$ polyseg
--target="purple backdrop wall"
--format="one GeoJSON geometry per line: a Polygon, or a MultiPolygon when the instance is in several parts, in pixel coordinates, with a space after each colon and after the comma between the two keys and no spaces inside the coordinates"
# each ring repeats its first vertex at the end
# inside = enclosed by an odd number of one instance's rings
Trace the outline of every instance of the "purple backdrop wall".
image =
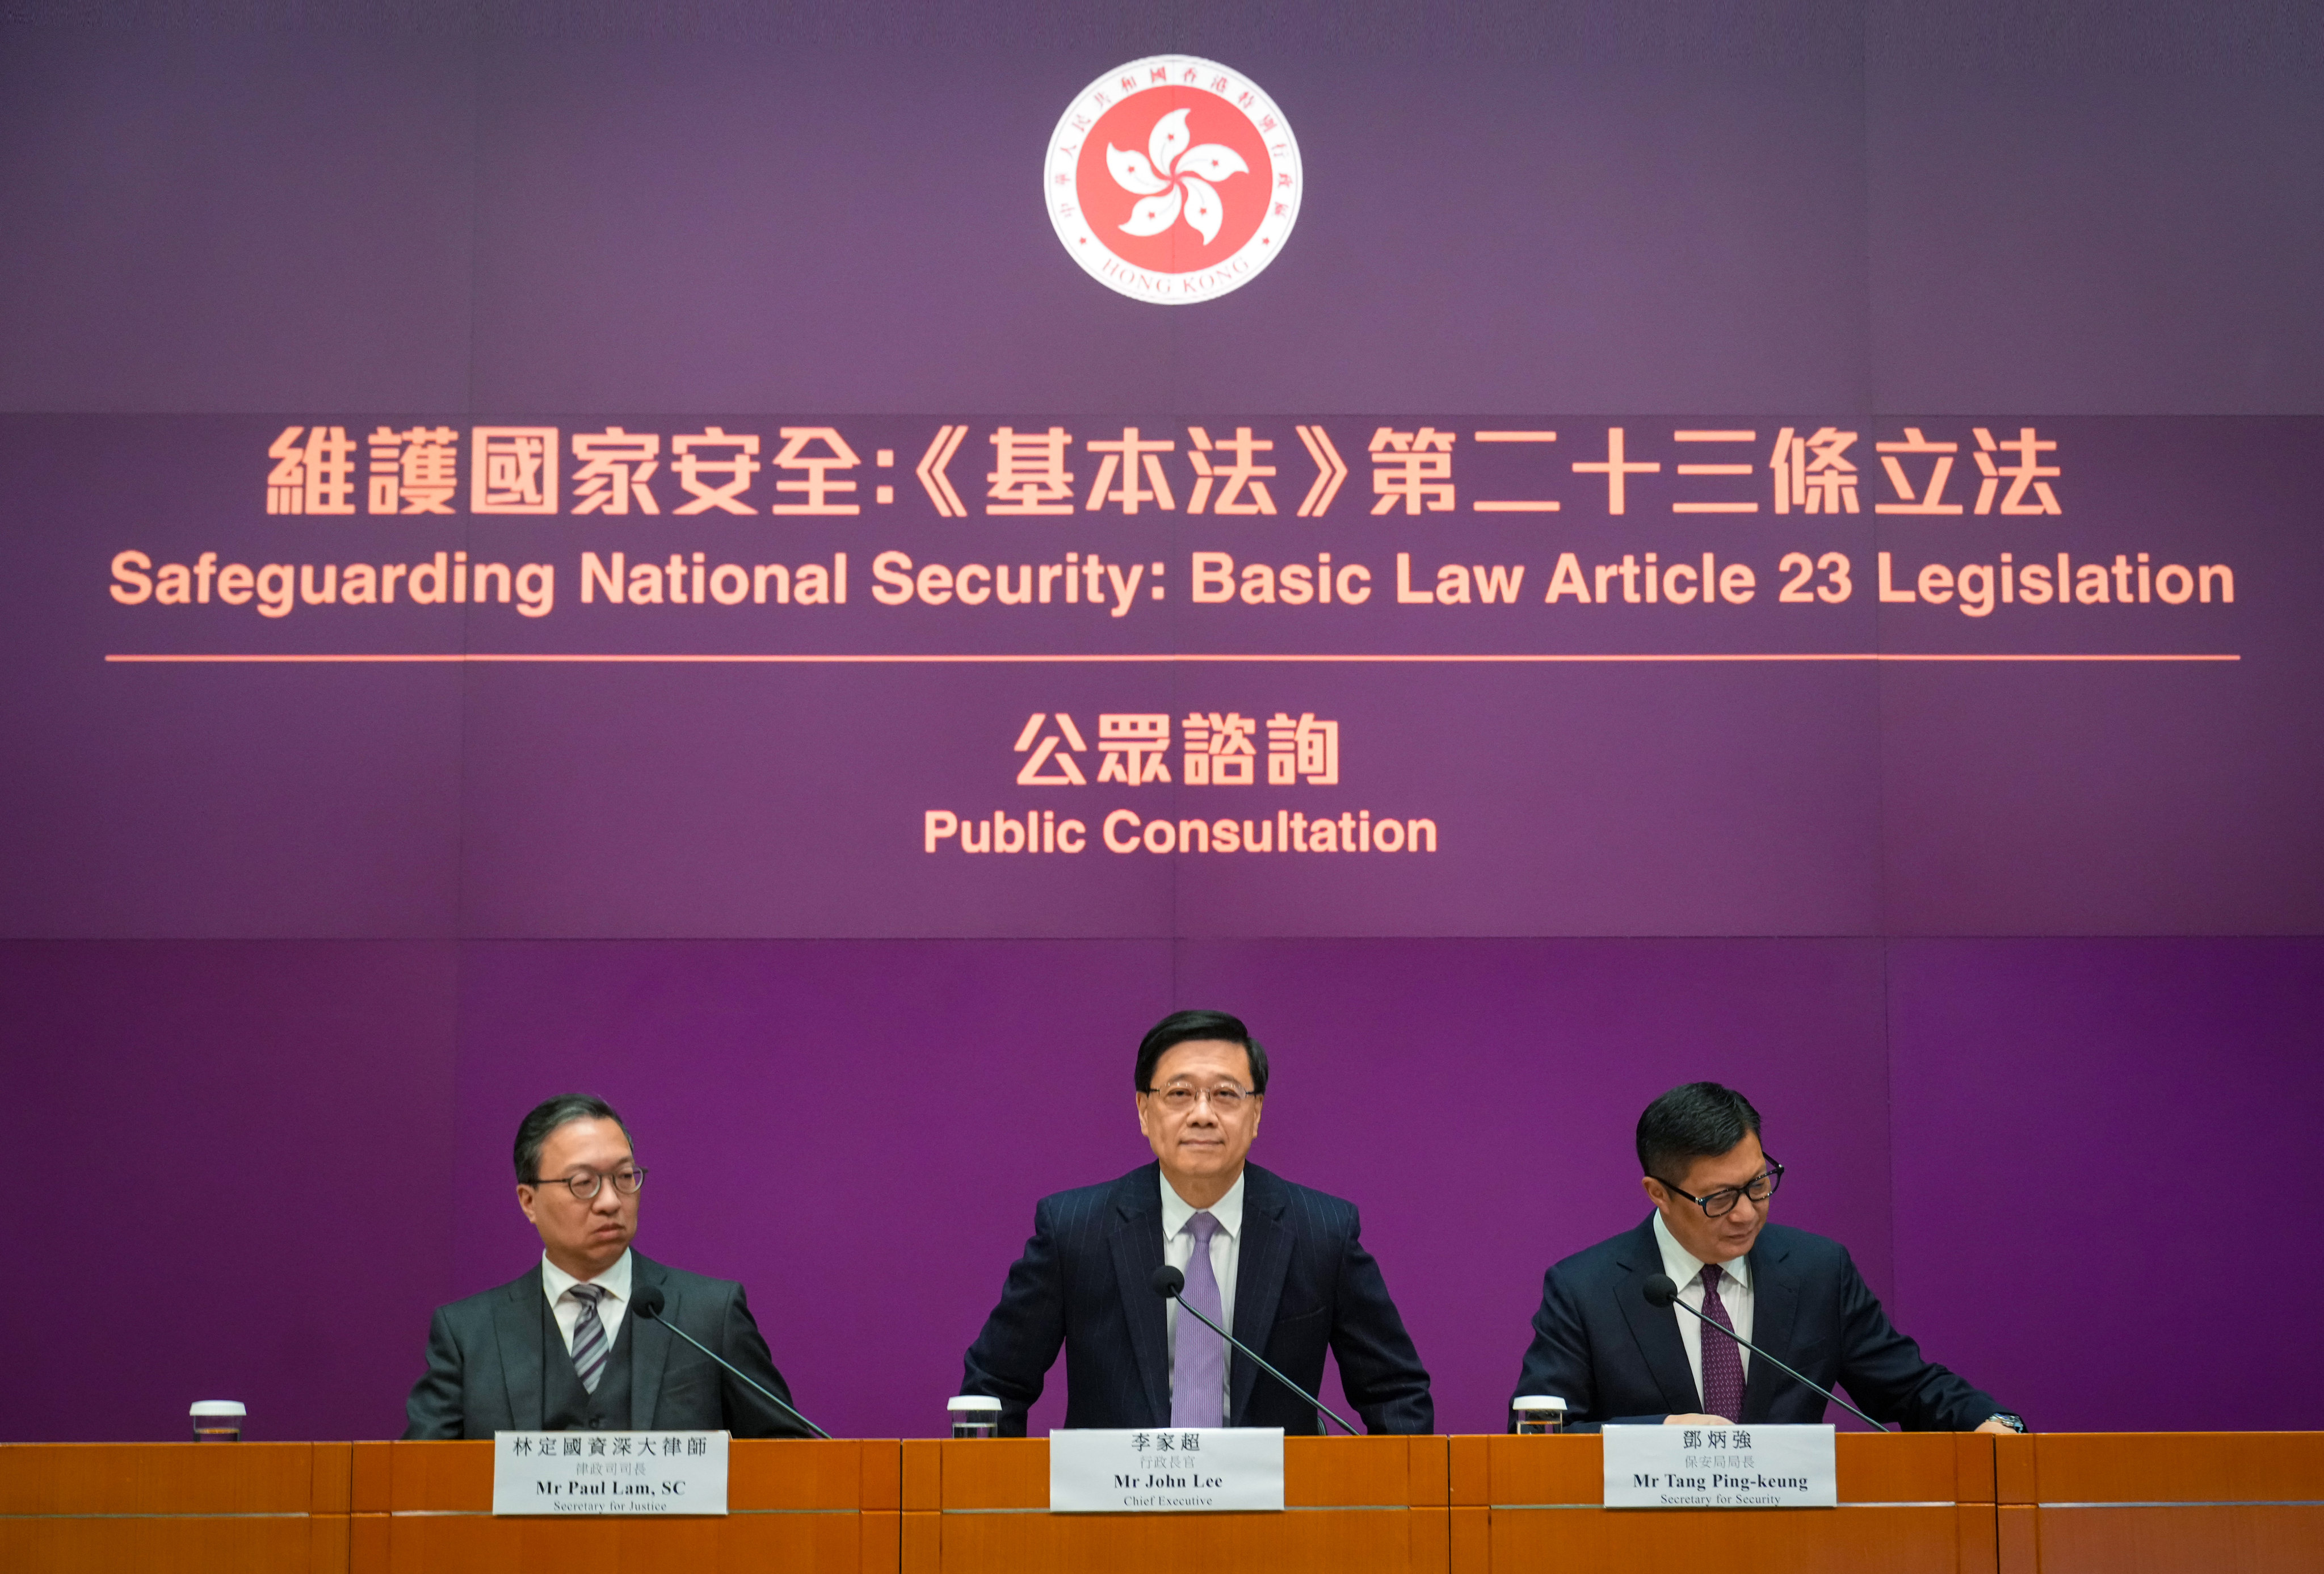
{"type": "MultiPolygon", "coordinates": [[[[744,1281],[805,1404],[835,1429],[926,1434],[1040,1193],[1137,1163],[1125,1051],[1146,1021],[1182,1000],[1233,999],[1273,1036],[1278,1070],[1261,1158],[1363,1204],[1368,1233],[1437,1379],[1444,1426],[1490,1429],[1515,1375],[1542,1267],[1640,1215],[1625,1135],[1637,1106],[1671,1081],[1713,1072],[1748,1085],[1769,1114],[1768,1145],[1792,1167],[1784,1217],[1844,1238],[1908,1332],[2033,1413],[2081,1428],[2292,1424],[2321,1395],[2311,1366],[2205,1337],[2236,1312],[2276,1229],[2252,1195],[2298,1151],[2319,1088],[2313,1013],[2324,949],[2312,940],[1550,940],[1231,942],[13,942],[0,949],[0,1006],[33,1111],[17,1147],[44,1200],[24,1211],[24,1262],[109,1292],[37,1329],[51,1356],[27,1373],[13,1436],[169,1436],[192,1391],[242,1393],[268,1436],[392,1434],[429,1306],[513,1273],[532,1239],[509,1198],[506,1117],[544,1086],[595,1085],[625,1108],[655,1174],[641,1242],[652,1253],[744,1281]],[[2167,1418],[2108,1332],[2081,1328],[2076,1310],[2128,1259],[2166,1263],[2150,1300],[2155,1334],[2182,1338],[2167,1418]],[[183,1338],[144,1337],[156,1297],[181,1308],[183,1338]]],[[[2324,1292],[2318,1269],[2292,1260],[2285,1293],[2324,1292]]]]}
{"type": "Polygon", "coordinates": [[[835,1430],[927,1434],[1039,1195],[1139,1162],[1124,1082],[1137,1032],[1176,1004],[1240,1009],[1278,1057],[1261,1162],[1356,1199],[1456,1430],[1497,1428],[1545,1264],[1639,1216],[1626,1133],[1646,1097],[1698,1074],[1745,1085],[1791,1171],[1784,1217],[1840,1236],[1929,1349],[2050,1427],[2309,1425],[2324,1387],[2293,1323],[2237,1315],[2253,1262],[2297,1305],[2324,1273],[2272,1247],[2323,1064],[2314,502],[2324,385],[2324,165],[2312,132],[2324,19],[2293,5],[1280,5],[1250,15],[1139,5],[642,6],[601,18],[550,4],[232,10],[19,5],[0,31],[0,1069],[23,1098],[20,1266],[68,1288],[69,1316],[8,1297],[0,1340],[35,1349],[0,1438],[173,1437],[192,1397],[244,1397],[259,1437],[390,1435],[432,1304],[512,1276],[532,1250],[503,1167],[516,1116],[547,1090],[589,1085],[626,1109],[654,1172],[642,1247],[745,1282],[804,1405],[835,1430]],[[2235,672],[1923,668],[1779,675],[1316,676],[1328,705],[1399,715],[1505,823],[1572,828],[1559,860],[1318,895],[1191,870],[1100,872],[1065,910],[1036,887],[921,892],[911,861],[762,834],[770,783],[835,815],[863,793],[799,763],[791,737],[851,738],[887,769],[929,738],[855,737],[858,717],[919,705],[938,748],[1039,704],[1111,704],[1093,680],[968,682],[488,669],[117,670],[102,564],[133,532],[196,542],[248,466],[207,434],[333,412],[697,417],[723,410],[890,417],[946,412],[2020,412],[2081,442],[2074,515],[2251,554],[2235,672]],[[1166,49],[1234,61],[1296,117],[1312,189],[1296,237],[1261,282],[1199,309],[1140,307],[1083,279],[1031,204],[1041,137],[1095,72],[1166,49]],[[2081,1308],[2136,1273],[2145,1326],[2093,1326],[2081,1308]],[[2152,1401],[2154,1340],[2175,1338],[2165,1411],[2152,1401]]]}

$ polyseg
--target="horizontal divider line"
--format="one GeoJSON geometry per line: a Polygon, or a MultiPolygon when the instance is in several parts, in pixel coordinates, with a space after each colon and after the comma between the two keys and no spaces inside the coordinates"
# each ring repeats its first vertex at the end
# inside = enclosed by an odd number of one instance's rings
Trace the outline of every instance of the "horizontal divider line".
{"type": "MultiPolygon", "coordinates": [[[[865,1512],[895,1512],[846,1507],[796,1508],[730,1508],[726,1512],[728,1515],[825,1515],[855,1514],[865,1512]]],[[[389,1517],[494,1517],[494,1511],[484,1509],[408,1509],[389,1511],[389,1517]]],[[[652,1516],[641,1515],[529,1514],[500,1517],[554,1518],[706,1517],[700,1515],[652,1516]]],[[[380,1511],[353,1510],[354,1514],[375,1514],[380,1511]]]]}
{"type": "Polygon", "coordinates": [[[1842,652],[1839,653],[1213,653],[1051,654],[761,653],[107,653],[106,663],[152,664],[542,663],[549,664],[1033,664],[1301,663],[1334,664],[1587,664],[1764,662],[2149,663],[2239,662],[2238,653],[1971,653],[1842,652]]]}
{"type": "MultiPolygon", "coordinates": [[[[1964,1506],[1954,1500],[1911,1500],[1907,1501],[1841,1501],[1836,1505],[1840,1508],[1888,1509],[1947,1509],[1964,1506]]],[[[1487,1506],[1495,1511],[1521,1511],[1593,1509],[1607,1508],[1602,1502],[1552,1503],[1493,1504],[1487,1506]]],[[[1965,1506],[1987,1508],[1990,1505],[1974,1503],[1965,1506]]],[[[1643,1510],[1639,1512],[1667,1512],[1664,1510],[1643,1510]]]]}
{"type": "Polygon", "coordinates": [[[0,1513],[0,1521],[104,1520],[202,1520],[299,1519],[338,1516],[331,1511],[267,1511],[106,1512],[0,1513]]]}
{"type": "Polygon", "coordinates": [[[2046,1509],[2173,1509],[2200,1507],[2324,1507],[2324,1499],[2303,1500],[2208,1500],[2141,1501],[2042,1502],[2033,1505],[2046,1509]]]}
{"type": "MultiPolygon", "coordinates": [[[[730,1508],[726,1512],[729,1516],[746,1515],[851,1515],[867,1512],[895,1512],[846,1507],[796,1508],[730,1508]]],[[[494,1517],[494,1511],[483,1509],[408,1509],[390,1511],[389,1517],[494,1517]]],[[[697,1515],[651,1516],[647,1515],[528,1514],[504,1517],[544,1518],[637,1518],[658,1517],[716,1517],[697,1515]]],[[[354,1514],[378,1513],[374,1511],[355,1510],[354,1514]]]]}
{"type": "MultiPolygon", "coordinates": [[[[1286,1504],[1284,1512],[1340,1513],[1344,1512],[1408,1512],[1438,1508],[1441,1505],[1371,1504],[1314,1505],[1286,1504]]],[[[999,1514],[1046,1514],[1056,1512],[1045,1505],[1020,1506],[948,1507],[936,1511],[945,1514],[989,1515],[999,1514]]],[[[1092,1511],[1099,1514],[1126,1514],[1140,1511],[1092,1511]]],[[[1070,1517],[1084,1517],[1080,1511],[1062,1511],[1070,1517]]],[[[1254,1514],[1272,1512],[1265,1510],[1225,1511],[1254,1514]]]]}
{"type": "MultiPolygon", "coordinates": [[[[119,1512],[0,1513],[0,1521],[87,1520],[197,1520],[297,1519],[340,1516],[331,1511],[161,1512],[119,1512]]],[[[2103,1501],[2043,1502],[2027,1506],[2055,1510],[2280,1507],[2324,1508],[2324,1499],[2264,1500],[2222,1500],[2103,1501]]],[[[1434,1505],[1351,1504],[1344,1505],[1286,1505],[1286,1512],[1396,1512],[1439,1506],[1434,1505]]],[[[1911,1500],[1904,1501],[1842,1501],[1840,1508],[1882,1509],[1978,1507],[1983,1504],[1961,1505],[1952,1500],[1911,1500]]],[[[852,1508],[733,1508],[728,1515],[839,1515],[872,1512],[852,1508]]],[[[1495,1511],[1602,1510],[1603,1503],[1498,1503],[1486,1505],[1495,1511]]],[[[389,1517],[494,1517],[490,1510],[410,1509],[391,1511],[389,1517]]],[[[1051,1513],[1046,1506],[945,1508],[941,1513],[959,1514],[1015,1514],[1051,1513]]],[[[346,1514],[358,1515],[377,1511],[350,1510],[346,1514]]],[[[528,1517],[624,1517],[622,1516],[524,1516],[528,1517]]]]}

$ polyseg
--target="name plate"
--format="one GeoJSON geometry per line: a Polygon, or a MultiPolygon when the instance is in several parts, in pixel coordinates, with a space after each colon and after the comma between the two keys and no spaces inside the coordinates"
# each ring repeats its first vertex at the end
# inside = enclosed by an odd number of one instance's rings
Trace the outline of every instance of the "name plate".
{"type": "Polygon", "coordinates": [[[497,1515],[726,1515],[730,1433],[720,1431],[495,1432],[493,1513],[497,1515]]]}
{"type": "Polygon", "coordinates": [[[1061,1513],[1189,1513],[1241,1511],[1281,1512],[1284,1508],[1284,1431],[1280,1429],[1226,1428],[1160,1430],[1075,1430],[1049,1434],[1050,1509],[1061,1513]]]}
{"type": "Polygon", "coordinates": [[[1604,1504],[1607,1507],[1680,1508],[1836,1507],[1836,1430],[1830,1424],[1720,1427],[1608,1426],[1603,1429],[1604,1504]]]}

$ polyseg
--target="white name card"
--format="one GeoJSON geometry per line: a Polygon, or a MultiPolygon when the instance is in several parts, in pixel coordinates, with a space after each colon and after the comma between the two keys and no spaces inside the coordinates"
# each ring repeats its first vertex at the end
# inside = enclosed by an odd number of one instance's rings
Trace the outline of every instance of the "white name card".
{"type": "Polygon", "coordinates": [[[1049,1436],[1050,1510],[1062,1513],[1169,1513],[1284,1510],[1284,1431],[1280,1429],[1224,1428],[1157,1430],[1079,1430],[1053,1431],[1049,1436]]]}
{"type": "Polygon", "coordinates": [[[1604,1504],[1607,1507],[1674,1508],[1836,1507],[1836,1430],[1829,1424],[1713,1427],[1661,1426],[1608,1426],[1603,1429],[1604,1504]]]}
{"type": "Polygon", "coordinates": [[[720,1431],[495,1432],[493,1513],[496,1515],[726,1515],[730,1433],[720,1431]]]}

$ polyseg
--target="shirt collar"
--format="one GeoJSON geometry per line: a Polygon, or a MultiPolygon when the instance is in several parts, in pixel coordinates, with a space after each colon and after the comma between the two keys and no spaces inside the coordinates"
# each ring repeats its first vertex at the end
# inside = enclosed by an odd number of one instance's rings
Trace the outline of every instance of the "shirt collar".
{"type": "MultiPolygon", "coordinates": [[[[1668,1228],[1658,1208],[1652,1217],[1652,1227],[1661,1256],[1664,1271],[1677,1287],[1683,1290],[1698,1278],[1704,1264],[1685,1250],[1668,1228]]],[[[1723,1278],[1747,1292],[1752,1288],[1748,1253],[1720,1266],[1723,1278]]]]}
{"type": "MultiPolygon", "coordinates": [[[[1206,1209],[1231,1240],[1240,1238],[1247,1166],[1226,1193],[1206,1209]]],[[[1167,1241],[1180,1234],[1197,1209],[1179,1197],[1166,1174],[1157,1177],[1161,1201],[1163,1238],[1167,1241]]]]}
{"type": "MultiPolygon", "coordinates": [[[[632,1253],[626,1248],[621,1257],[590,1282],[603,1288],[610,1300],[624,1302],[630,1298],[632,1275],[632,1253]]],[[[554,1306],[576,1283],[583,1282],[556,1265],[544,1253],[541,1268],[544,1293],[549,1303],[554,1306]]]]}

